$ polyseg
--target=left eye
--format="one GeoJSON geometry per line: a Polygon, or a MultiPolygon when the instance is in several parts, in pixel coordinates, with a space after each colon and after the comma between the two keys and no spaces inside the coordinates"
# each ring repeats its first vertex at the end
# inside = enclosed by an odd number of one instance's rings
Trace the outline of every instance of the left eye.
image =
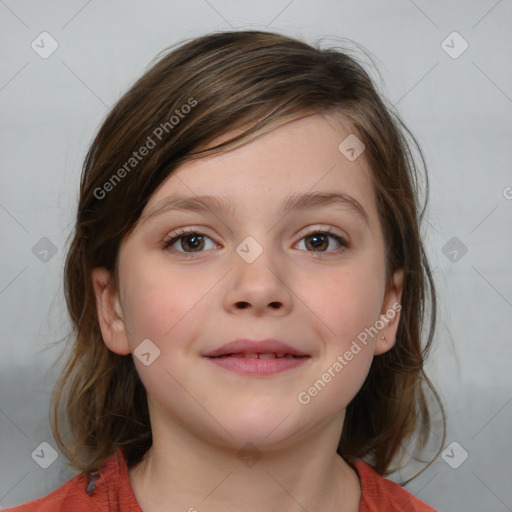
{"type": "MultiPolygon", "coordinates": [[[[164,242],[163,247],[165,249],[173,248],[171,252],[175,252],[185,256],[191,257],[205,249],[205,240],[210,240],[215,248],[215,244],[211,238],[197,231],[183,229],[164,242]],[[179,242],[182,250],[178,250],[172,247],[172,246],[179,242]]],[[[305,240],[310,240],[310,243],[306,242],[306,246],[312,248],[312,252],[322,253],[327,252],[338,252],[325,250],[331,245],[328,239],[334,239],[344,250],[350,246],[345,239],[328,231],[315,231],[303,236],[299,243],[305,240]]]]}
{"type": "MultiPolygon", "coordinates": [[[[313,252],[320,252],[322,253],[327,251],[322,250],[322,246],[326,248],[330,246],[328,239],[330,238],[335,240],[340,246],[344,248],[348,248],[348,244],[344,238],[340,236],[334,234],[327,231],[316,231],[305,235],[300,241],[309,239],[310,241],[308,245],[313,247],[313,252]]],[[[328,251],[331,252],[337,252],[335,251],[328,251]]]]}

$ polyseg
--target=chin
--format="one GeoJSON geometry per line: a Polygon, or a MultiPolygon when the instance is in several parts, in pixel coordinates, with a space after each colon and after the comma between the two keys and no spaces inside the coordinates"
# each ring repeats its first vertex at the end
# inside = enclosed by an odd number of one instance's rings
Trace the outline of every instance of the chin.
{"type": "Polygon", "coordinates": [[[218,433],[223,437],[224,441],[232,446],[241,447],[250,442],[260,449],[273,449],[282,447],[293,442],[291,439],[296,435],[300,427],[293,422],[294,415],[289,413],[294,409],[286,410],[283,408],[270,408],[269,407],[256,410],[239,410],[234,414],[227,414],[216,416],[227,431],[221,429],[218,433]]]}

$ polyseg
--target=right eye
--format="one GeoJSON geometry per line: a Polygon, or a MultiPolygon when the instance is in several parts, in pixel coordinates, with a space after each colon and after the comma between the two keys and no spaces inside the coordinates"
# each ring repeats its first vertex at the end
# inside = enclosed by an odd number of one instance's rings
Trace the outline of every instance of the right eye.
{"type": "Polygon", "coordinates": [[[175,232],[170,234],[170,238],[166,239],[163,244],[163,249],[168,250],[171,252],[179,254],[185,257],[193,257],[196,253],[201,252],[204,247],[205,239],[213,241],[211,238],[204,234],[189,228],[181,228],[175,232]],[[185,250],[181,251],[171,247],[178,242],[181,248],[185,250]],[[191,249],[191,251],[186,250],[187,247],[191,249]]]}

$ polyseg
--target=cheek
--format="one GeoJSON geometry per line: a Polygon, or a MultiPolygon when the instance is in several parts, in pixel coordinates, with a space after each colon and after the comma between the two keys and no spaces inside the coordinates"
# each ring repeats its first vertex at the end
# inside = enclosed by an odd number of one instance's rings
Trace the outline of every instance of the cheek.
{"type": "Polygon", "coordinates": [[[338,273],[335,278],[322,283],[322,288],[317,284],[311,297],[311,308],[318,313],[325,352],[321,373],[315,376],[304,391],[304,401],[310,399],[315,401],[319,407],[324,408],[332,413],[345,408],[357,393],[365,381],[372,362],[375,343],[375,331],[371,329],[379,318],[381,303],[381,282],[367,268],[352,266],[338,273]]]}
{"type": "Polygon", "coordinates": [[[160,271],[157,267],[151,268],[141,266],[131,269],[125,281],[123,309],[130,339],[130,344],[134,349],[143,339],[150,338],[161,348],[167,338],[171,337],[177,326],[188,310],[193,310],[192,304],[196,294],[192,291],[194,287],[190,282],[188,286],[184,286],[183,279],[173,273],[160,271]]]}
{"type": "Polygon", "coordinates": [[[366,267],[354,265],[341,270],[322,281],[320,286],[318,280],[311,281],[310,288],[311,292],[309,302],[312,311],[316,313],[325,327],[326,341],[331,340],[337,350],[343,350],[345,346],[349,346],[351,341],[366,329],[374,325],[379,318],[382,300],[382,287],[381,278],[376,276],[366,267]]]}
{"type": "MultiPolygon", "coordinates": [[[[172,396],[177,404],[188,399],[179,383],[183,380],[179,375],[183,362],[181,355],[195,338],[191,334],[199,323],[199,316],[204,314],[199,304],[199,298],[205,293],[200,286],[182,275],[154,267],[150,268],[141,266],[131,269],[125,289],[126,300],[125,317],[129,340],[137,370],[146,390],[157,400],[165,401],[165,397],[172,396]],[[150,352],[150,363],[146,365],[143,359],[139,359],[137,354],[144,351],[137,349],[142,342],[149,339],[152,344],[145,343],[148,348],[144,352],[150,352]]],[[[187,389],[192,389],[191,385],[187,382],[187,389]]]]}
{"type": "Polygon", "coordinates": [[[127,326],[130,345],[133,351],[144,339],[149,339],[161,350],[160,362],[172,365],[176,363],[173,355],[177,352],[186,352],[195,342],[200,330],[200,326],[205,324],[212,308],[211,299],[218,276],[201,274],[181,269],[173,269],[152,264],[133,266],[126,278],[126,286],[124,292],[125,300],[123,309],[126,313],[125,322],[127,326]]]}
{"type": "Polygon", "coordinates": [[[359,391],[367,377],[373,358],[373,349],[370,343],[365,344],[354,340],[339,345],[338,349],[330,347],[321,367],[321,371],[306,383],[297,396],[298,402],[309,409],[311,407],[316,410],[314,416],[321,418],[335,414],[345,409],[359,391]]]}

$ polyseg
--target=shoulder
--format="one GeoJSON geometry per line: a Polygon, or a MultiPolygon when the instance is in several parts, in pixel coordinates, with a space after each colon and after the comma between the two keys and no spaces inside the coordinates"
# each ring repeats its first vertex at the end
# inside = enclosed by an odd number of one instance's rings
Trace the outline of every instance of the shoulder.
{"type": "Polygon", "coordinates": [[[354,466],[359,476],[361,484],[361,495],[360,512],[392,512],[396,511],[405,512],[437,512],[432,508],[418,499],[399,485],[381,476],[370,466],[362,460],[355,460],[354,466]]]}
{"type": "Polygon", "coordinates": [[[97,512],[116,512],[121,511],[137,512],[141,511],[137,504],[129,482],[128,472],[122,451],[118,449],[105,463],[98,471],[89,473],[82,473],[69,480],[49,494],[30,502],[13,508],[0,509],[4,512],[89,512],[93,510],[97,512]]]}
{"type": "Polygon", "coordinates": [[[4,512],[57,512],[64,511],[68,506],[72,506],[75,511],[80,512],[87,508],[80,508],[81,498],[81,490],[85,491],[86,485],[86,475],[81,474],[69,480],[56,489],[52,492],[31,502],[20,505],[13,508],[1,509],[4,512]]]}

